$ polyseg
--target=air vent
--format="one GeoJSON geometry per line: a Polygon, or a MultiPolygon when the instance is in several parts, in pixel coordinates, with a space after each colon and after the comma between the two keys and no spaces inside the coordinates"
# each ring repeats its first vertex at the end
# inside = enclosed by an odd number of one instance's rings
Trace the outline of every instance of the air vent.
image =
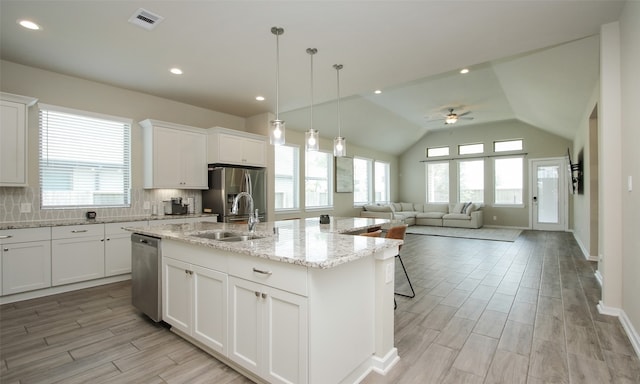
{"type": "Polygon", "coordinates": [[[130,17],[129,22],[145,29],[150,30],[154,29],[165,17],[160,16],[142,8],[140,8],[130,17]]]}

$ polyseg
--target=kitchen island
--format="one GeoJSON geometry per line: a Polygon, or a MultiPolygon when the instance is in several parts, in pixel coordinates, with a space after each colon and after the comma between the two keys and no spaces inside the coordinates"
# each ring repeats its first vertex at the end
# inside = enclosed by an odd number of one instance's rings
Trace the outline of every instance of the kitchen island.
{"type": "Polygon", "coordinates": [[[133,232],[161,238],[163,321],[171,325],[172,330],[257,382],[280,383],[358,383],[372,370],[385,374],[399,358],[393,340],[394,258],[402,241],[351,235],[382,226],[387,220],[360,218],[332,218],[331,224],[319,224],[318,219],[292,220],[258,224],[253,234],[248,234],[246,225],[208,222],[162,226],[153,228],[126,228],[133,232]]]}

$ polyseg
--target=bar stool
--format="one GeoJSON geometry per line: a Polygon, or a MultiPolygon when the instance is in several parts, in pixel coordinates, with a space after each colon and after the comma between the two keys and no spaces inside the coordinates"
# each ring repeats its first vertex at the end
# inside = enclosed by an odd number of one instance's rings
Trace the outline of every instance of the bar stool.
{"type": "MultiPolygon", "coordinates": [[[[404,240],[406,232],[407,224],[392,227],[387,231],[386,238],[389,239],[397,239],[404,240]]],[[[402,247],[400,244],[398,252],[399,253],[395,256],[399,259],[405,275],[409,284],[411,290],[411,294],[406,294],[395,292],[393,293],[397,295],[410,298],[414,298],[416,294],[409,277],[405,266],[400,255],[400,251],[402,247]]],[[[394,308],[397,308],[397,304],[394,298],[394,308]]]]}

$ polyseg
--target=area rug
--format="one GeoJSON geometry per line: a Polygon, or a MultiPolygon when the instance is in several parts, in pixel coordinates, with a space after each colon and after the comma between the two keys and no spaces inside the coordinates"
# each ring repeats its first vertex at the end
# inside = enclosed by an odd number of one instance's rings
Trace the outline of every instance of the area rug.
{"type": "Polygon", "coordinates": [[[495,228],[484,228],[486,227],[475,229],[426,226],[411,226],[407,228],[406,233],[411,234],[438,236],[464,238],[512,242],[516,240],[521,233],[521,229],[495,228]]]}

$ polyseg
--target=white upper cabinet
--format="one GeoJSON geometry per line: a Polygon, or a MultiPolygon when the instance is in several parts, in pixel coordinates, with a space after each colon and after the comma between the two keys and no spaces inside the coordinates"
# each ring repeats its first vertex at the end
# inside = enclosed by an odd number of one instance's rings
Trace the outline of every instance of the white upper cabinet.
{"type": "Polygon", "coordinates": [[[139,123],[143,128],[144,154],[144,188],[198,189],[208,189],[206,156],[207,146],[206,133],[202,129],[148,119],[139,123]]]}
{"type": "Polygon", "coordinates": [[[208,129],[208,151],[207,162],[210,164],[216,163],[265,167],[266,165],[266,137],[249,133],[218,127],[208,129]]]}
{"type": "Polygon", "coordinates": [[[1,92],[0,94],[0,186],[5,186],[22,187],[27,186],[27,138],[28,116],[28,108],[36,103],[38,99],[1,92]]]}

